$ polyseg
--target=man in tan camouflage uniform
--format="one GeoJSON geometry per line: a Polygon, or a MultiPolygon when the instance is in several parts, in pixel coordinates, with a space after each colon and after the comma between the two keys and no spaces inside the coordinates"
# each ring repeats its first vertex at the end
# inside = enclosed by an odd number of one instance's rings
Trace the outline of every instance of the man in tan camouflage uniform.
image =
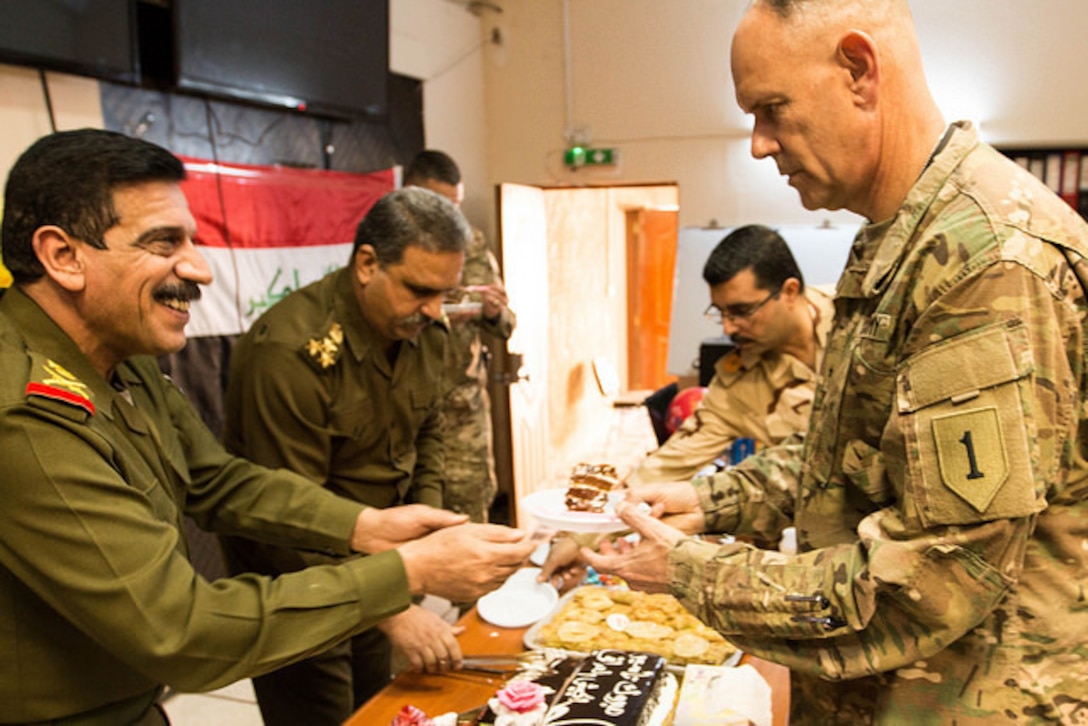
{"type": "Polygon", "coordinates": [[[732,60],[738,103],[755,117],[751,149],[756,157],[772,157],[808,208],[848,208],[873,221],[860,231],[836,293],[836,313],[804,451],[772,449],[730,471],[683,486],[653,485],[632,492],[671,516],[670,525],[621,506],[622,516],[644,536],[641,545],[628,553],[586,553],[593,565],[644,589],[673,591],[694,612],[748,651],[791,667],[794,723],[1082,723],[1088,720],[1088,485],[1085,347],[1088,225],[1042,184],[979,140],[969,123],[945,124],[927,89],[906,0],[756,0],[733,36],[732,60]],[[800,552],[793,557],[737,545],[717,546],[684,535],[701,531],[774,532],[794,521],[800,552]]]}
{"type": "Polygon", "coordinates": [[[716,362],[714,375],[699,406],[666,442],[643,459],[625,481],[630,486],[653,482],[689,479],[728,450],[737,438],[751,438],[760,448],[779,443],[793,434],[806,430],[833,310],[830,295],[819,289],[805,286],[803,276],[785,240],[774,230],[761,225],[746,225],[730,232],[712,251],[702,270],[712,300],[706,316],[719,324],[734,346],[716,362]]]}
{"type": "MultiPolygon", "coordinates": [[[[486,522],[497,488],[494,464],[492,426],[487,382],[489,352],[480,337],[483,332],[504,340],[511,336],[517,319],[510,309],[496,259],[479,229],[473,228],[473,235],[466,250],[458,301],[478,302],[483,305],[480,311],[460,312],[455,309],[447,314],[451,325],[450,354],[446,368],[451,390],[446,400],[446,457],[444,497],[445,508],[469,515],[473,522],[486,522]]],[[[435,150],[424,150],[417,155],[405,170],[404,184],[426,188],[441,194],[460,207],[464,193],[459,167],[446,153],[435,150]]]]}

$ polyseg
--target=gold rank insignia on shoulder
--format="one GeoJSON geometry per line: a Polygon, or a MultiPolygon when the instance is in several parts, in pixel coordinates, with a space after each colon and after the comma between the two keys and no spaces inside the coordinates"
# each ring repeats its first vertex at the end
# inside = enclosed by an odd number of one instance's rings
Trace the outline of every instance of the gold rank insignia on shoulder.
{"type": "Polygon", "coordinates": [[[33,396],[63,402],[83,409],[93,416],[96,412],[89,387],[60,365],[51,359],[45,359],[35,356],[33,362],[34,378],[28,382],[25,392],[28,397],[33,396]]]}
{"type": "Polygon", "coordinates": [[[327,369],[336,364],[342,350],[343,336],[343,330],[339,323],[333,323],[325,337],[321,339],[312,339],[307,343],[306,350],[309,356],[323,369],[327,369]]]}

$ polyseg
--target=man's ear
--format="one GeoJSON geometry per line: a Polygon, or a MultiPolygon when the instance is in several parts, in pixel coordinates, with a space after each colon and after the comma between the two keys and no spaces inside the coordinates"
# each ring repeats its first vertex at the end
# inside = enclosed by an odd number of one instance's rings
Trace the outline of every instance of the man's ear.
{"type": "Polygon", "coordinates": [[[77,292],[83,289],[86,283],[86,266],[87,262],[82,245],[78,243],[60,227],[47,225],[37,229],[32,239],[32,246],[39,261],[45,270],[46,275],[62,288],[71,292],[77,292]]]}
{"type": "Polygon", "coordinates": [[[362,244],[356,250],[353,256],[353,268],[356,279],[360,284],[364,286],[370,282],[380,266],[380,263],[372,246],[367,244],[362,244]]]}
{"type": "Polygon", "coordinates": [[[795,277],[788,277],[782,284],[780,290],[780,295],[789,302],[796,299],[801,295],[801,282],[795,277]]]}
{"type": "Polygon", "coordinates": [[[859,105],[868,107],[874,103],[879,79],[878,53],[875,41],[866,33],[856,30],[850,30],[844,34],[840,40],[837,51],[837,57],[841,66],[850,72],[851,88],[859,105]]]}

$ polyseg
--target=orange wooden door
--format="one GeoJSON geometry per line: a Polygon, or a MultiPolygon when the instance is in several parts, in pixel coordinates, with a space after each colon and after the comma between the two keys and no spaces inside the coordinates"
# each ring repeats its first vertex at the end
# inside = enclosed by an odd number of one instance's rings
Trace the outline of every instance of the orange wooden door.
{"type": "Polygon", "coordinates": [[[676,209],[647,208],[628,210],[626,217],[627,229],[628,353],[628,385],[631,390],[655,390],[676,379],[667,373],[668,346],[674,286],[678,231],[678,213],[676,209]]]}

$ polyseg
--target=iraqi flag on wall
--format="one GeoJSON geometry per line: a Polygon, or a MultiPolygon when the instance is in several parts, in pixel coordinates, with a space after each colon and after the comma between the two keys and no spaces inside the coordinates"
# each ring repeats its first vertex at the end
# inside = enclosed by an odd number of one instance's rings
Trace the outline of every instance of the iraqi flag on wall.
{"type": "Polygon", "coordinates": [[[198,226],[196,241],[215,278],[192,308],[187,333],[189,337],[232,335],[242,333],[269,307],[290,292],[348,263],[356,227],[373,204],[398,185],[399,169],[388,169],[366,174],[220,163],[182,156],[188,175],[182,186],[198,226]]]}

